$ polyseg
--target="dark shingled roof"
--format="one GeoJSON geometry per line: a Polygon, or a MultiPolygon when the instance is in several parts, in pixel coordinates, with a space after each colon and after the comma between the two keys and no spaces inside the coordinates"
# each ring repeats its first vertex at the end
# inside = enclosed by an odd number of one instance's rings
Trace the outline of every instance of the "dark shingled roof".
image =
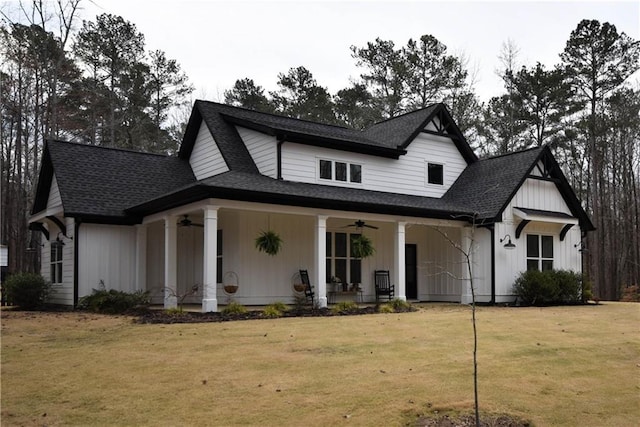
{"type": "Polygon", "coordinates": [[[533,166],[541,152],[542,148],[538,148],[485,159],[468,166],[450,188],[443,198],[452,202],[462,203],[478,215],[479,219],[485,220],[497,218],[523,181],[526,175],[533,166]]]}
{"type": "Polygon", "coordinates": [[[573,215],[579,219],[582,228],[589,230],[593,227],[547,146],[478,161],[444,106],[439,104],[379,123],[364,131],[360,131],[283,117],[205,101],[196,101],[178,157],[172,157],[56,141],[47,140],[32,215],[46,209],[52,177],[56,176],[66,216],[80,217],[83,221],[131,224],[139,222],[143,216],[210,197],[298,206],[434,218],[470,217],[475,214],[484,223],[500,222],[502,213],[537,161],[544,161],[573,215]],[[443,198],[423,197],[326,185],[284,181],[261,175],[236,130],[235,125],[246,126],[285,140],[388,157],[399,157],[414,138],[435,117],[442,123],[469,164],[443,198]],[[200,126],[203,121],[211,132],[230,171],[197,182],[188,162],[200,126]]]}
{"type": "Polygon", "coordinates": [[[132,207],[129,212],[137,214],[147,214],[206,198],[221,198],[298,206],[403,215],[407,215],[451,219],[453,214],[462,215],[469,211],[465,207],[453,202],[438,198],[425,197],[324,185],[277,180],[266,176],[230,171],[197,182],[155,199],[150,199],[144,203],[132,207]]]}
{"type": "Polygon", "coordinates": [[[123,212],[127,207],[167,193],[178,187],[195,182],[195,178],[188,163],[175,157],[166,156],[59,141],[50,140],[45,143],[42,169],[34,205],[33,214],[45,209],[52,177],[55,173],[66,216],[78,216],[85,219],[109,219],[113,222],[137,222],[123,212]]]}

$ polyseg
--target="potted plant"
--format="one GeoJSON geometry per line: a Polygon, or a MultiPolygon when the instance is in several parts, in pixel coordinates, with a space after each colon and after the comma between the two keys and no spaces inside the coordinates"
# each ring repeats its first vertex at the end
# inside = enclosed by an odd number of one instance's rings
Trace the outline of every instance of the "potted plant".
{"type": "Polygon", "coordinates": [[[359,258],[363,259],[371,256],[375,253],[375,249],[371,240],[366,235],[361,234],[356,236],[352,237],[351,241],[352,249],[352,253],[355,258],[359,258]]]}
{"type": "Polygon", "coordinates": [[[282,244],[282,240],[280,236],[275,232],[271,230],[262,231],[255,240],[255,246],[259,251],[264,252],[272,256],[276,255],[280,251],[282,244]]]}

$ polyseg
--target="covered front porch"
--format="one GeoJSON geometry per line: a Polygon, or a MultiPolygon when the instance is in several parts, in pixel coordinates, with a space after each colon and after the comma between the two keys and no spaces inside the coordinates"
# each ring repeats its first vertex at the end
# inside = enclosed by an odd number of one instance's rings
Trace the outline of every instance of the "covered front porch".
{"type": "Polygon", "coordinates": [[[199,304],[203,312],[218,311],[218,305],[227,303],[230,298],[223,285],[234,283],[239,286],[232,299],[244,305],[265,305],[276,301],[292,304],[295,299],[294,285],[299,269],[308,270],[318,306],[326,307],[335,288],[331,278],[357,285],[361,291],[357,295],[361,302],[375,302],[374,270],[389,270],[396,291],[394,296],[404,300],[470,302],[470,289],[463,258],[456,245],[467,247],[473,236],[472,228],[464,221],[444,220],[276,205],[217,199],[208,199],[145,217],[141,225],[136,226],[136,288],[150,290],[154,304],[161,304],[166,308],[176,307],[178,303],[199,304]],[[259,233],[269,229],[279,234],[283,242],[281,251],[273,257],[255,249],[255,240],[259,233]],[[373,243],[376,252],[368,258],[360,259],[353,256],[349,243],[352,236],[364,233],[373,243]],[[357,221],[364,221],[365,226],[358,226],[357,221]]]}

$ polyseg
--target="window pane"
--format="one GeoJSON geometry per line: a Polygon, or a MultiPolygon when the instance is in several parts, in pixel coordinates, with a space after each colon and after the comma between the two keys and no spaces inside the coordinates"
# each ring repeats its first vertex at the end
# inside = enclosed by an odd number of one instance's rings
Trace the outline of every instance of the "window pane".
{"type": "Polygon", "coordinates": [[[541,236],[542,242],[542,257],[545,258],[553,258],[553,237],[551,236],[541,236]]]}
{"type": "Polygon", "coordinates": [[[50,267],[50,279],[51,283],[56,283],[56,275],[55,264],[51,264],[50,267]]]}
{"type": "Polygon", "coordinates": [[[428,184],[434,184],[443,185],[443,165],[438,164],[428,163],[428,184]]]}
{"type": "Polygon", "coordinates": [[[347,179],[347,164],[342,162],[337,162],[335,163],[336,173],[336,180],[341,181],[346,181],[347,179]]]}
{"type": "Polygon", "coordinates": [[[332,255],[332,236],[330,232],[327,232],[326,235],[326,255],[327,257],[331,257],[332,255]]]}
{"type": "Polygon", "coordinates": [[[63,264],[59,263],[57,264],[56,265],[57,279],[56,283],[61,283],[63,282],[62,277],[62,265],[63,264]]]}
{"type": "Polygon", "coordinates": [[[218,257],[216,261],[216,282],[218,283],[222,283],[223,281],[223,268],[222,257],[218,257]]]}
{"type": "Polygon", "coordinates": [[[361,283],[361,260],[359,259],[351,259],[350,264],[350,283],[361,283]]]}
{"type": "Polygon", "coordinates": [[[320,160],[320,178],[325,179],[332,179],[332,162],[330,161],[324,160],[320,160]]]}
{"type": "Polygon", "coordinates": [[[354,164],[350,164],[350,181],[356,183],[361,183],[361,165],[354,164]]]}
{"type": "Polygon", "coordinates": [[[347,260],[345,259],[336,259],[335,262],[335,276],[339,278],[344,283],[347,279],[347,260]]]}
{"type": "MultiPolygon", "coordinates": [[[[347,233],[335,233],[335,257],[347,257],[347,233]]],[[[345,277],[340,277],[343,279],[345,277]]]]}
{"type": "Polygon", "coordinates": [[[349,255],[350,257],[354,257],[353,248],[353,240],[361,235],[359,234],[357,234],[353,233],[355,234],[350,234],[350,244],[349,255]]]}
{"type": "Polygon", "coordinates": [[[542,260],[542,269],[543,271],[552,270],[553,268],[553,261],[551,260],[542,260]]]}
{"type": "Polygon", "coordinates": [[[528,258],[527,263],[527,270],[539,270],[538,261],[539,260],[529,260],[528,258]]]}
{"type": "Polygon", "coordinates": [[[537,235],[527,235],[527,257],[539,257],[540,254],[539,249],[539,236],[537,235]]]}
{"type": "Polygon", "coordinates": [[[217,254],[218,256],[222,256],[223,252],[223,234],[221,229],[219,230],[217,230],[217,254]]]}
{"type": "Polygon", "coordinates": [[[325,273],[326,279],[325,277],[326,283],[330,283],[331,279],[332,275],[333,277],[332,270],[332,260],[331,258],[327,258],[326,261],[326,268],[325,273]]]}

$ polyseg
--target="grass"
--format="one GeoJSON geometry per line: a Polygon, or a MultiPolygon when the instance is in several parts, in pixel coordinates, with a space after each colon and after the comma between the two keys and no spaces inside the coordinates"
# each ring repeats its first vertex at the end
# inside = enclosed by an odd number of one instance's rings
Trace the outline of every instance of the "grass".
{"type": "MultiPolygon", "coordinates": [[[[310,318],[295,318],[199,324],[138,325],[129,318],[80,313],[38,313],[2,311],[2,425],[95,425],[106,426],[241,425],[407,425],[420,414],[441,411],[473,412],[471,309],[460,305],[432,304],[412,313],[310,318]]],[[[640,305],[631,303],[608,303],[589,306],[537,308],[478,307],[479,353],[479,391],[481,414],[506,413],[532,421],[536,426],[635,426],[640,418],[640,344],[639,335],[640,305]]]]}

